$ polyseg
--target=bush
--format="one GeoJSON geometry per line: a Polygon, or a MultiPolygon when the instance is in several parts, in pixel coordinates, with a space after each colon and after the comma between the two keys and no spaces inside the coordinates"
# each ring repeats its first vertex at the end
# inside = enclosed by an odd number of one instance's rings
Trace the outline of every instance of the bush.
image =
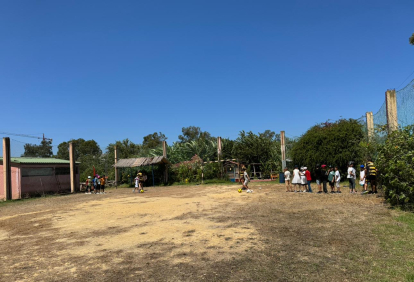
{"type": "Polygon", "coordinates": [[[400,206],[404,208],[411,209],[414,207],[414,136],[414,126],[410,126],[399,131],[395,131],[389,135],[384,145],[380,147],[377,163],[381,183],[384,187],[385,197],[390,204],[396,206],[400,206]]]}

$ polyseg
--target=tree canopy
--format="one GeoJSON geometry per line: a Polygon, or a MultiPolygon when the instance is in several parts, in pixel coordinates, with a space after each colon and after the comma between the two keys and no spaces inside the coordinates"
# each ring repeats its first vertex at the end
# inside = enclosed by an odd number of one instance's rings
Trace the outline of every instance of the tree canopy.
{"type": "Polygon", "coordinates": [[[414,45],[414,32],[411,37],[409,39],[409,43],[412,45],[414,45]]]}
{"type": "Polygon", "coordinates": [[[201,131],[200,127],[193,126],[189,126],[187,127],[183,127],[182,130],[182,135],[179,135],[178,138],[182,144],[183,143],[194,141],[197,141],[201,139],[209,139],[211,138],[211,134],[209,132],[205,131],[201,131]]]}
{"type": "Polygon", "coordinates": [[[24,152],[21,157],[34,157],[45,158],[52,157],[53,155],[52,145],[52,141],[50,141],[42,140],[40,145],[30,144],[25,144],[24,147],[24,152]]]}
{"type": "Polygon", "coordinates": [[[349,161],[361,162],[361,149],[360,142],[364,139],[363,126],[357,120],[351,119],[342,119],[332,123],[324,123],[316,125],[309,129],[292,147],[291,154],[294,164],[300,166],[306,166],[312,170],[318,164],[323,164],[337,166],[341,172],[345,172],[349,161]]]}

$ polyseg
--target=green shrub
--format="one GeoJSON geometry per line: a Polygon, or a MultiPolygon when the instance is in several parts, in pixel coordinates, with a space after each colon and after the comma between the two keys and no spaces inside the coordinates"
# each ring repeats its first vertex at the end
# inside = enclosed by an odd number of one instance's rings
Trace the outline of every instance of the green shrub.
{"type": "Polygon", "coordinates": [[[399,206],[410,209],[414,208],[414,166],[414,127],[410,126],[398,131],[395,131],[389,135],[384,145],[380,147],[378,158],[376,163],[379,171],[380,180],[384,188],[385,193],[385,197],[391,205],[399,206]]]}

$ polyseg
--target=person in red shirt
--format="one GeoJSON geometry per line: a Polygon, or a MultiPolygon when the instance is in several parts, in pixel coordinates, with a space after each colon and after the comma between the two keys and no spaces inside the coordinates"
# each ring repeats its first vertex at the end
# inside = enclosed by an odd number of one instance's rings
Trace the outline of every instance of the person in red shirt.
{"type": "Polygon", "coordinates": [[[311,193],[313,192],[311,188],[311,180],[312,180],[310,171],[306,168],[308,167],[303,168],[305,169],[305,175],[307,180],[308,188],[308,192],[311,193]]]}

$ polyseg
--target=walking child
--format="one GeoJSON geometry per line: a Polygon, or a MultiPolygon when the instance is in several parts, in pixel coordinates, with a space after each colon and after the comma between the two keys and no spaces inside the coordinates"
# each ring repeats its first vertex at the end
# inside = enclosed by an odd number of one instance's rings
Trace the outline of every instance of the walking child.
{"type": "Polygon", "coordinates": [[[328,181],[331,189],[331,193],[335,193],[335,173],[333,167],[330,166],[329,168],[328,181]]]}
{"type": "Polygon", "coordinates": [[[304,169],[305,170],[305,174],[307,181],[308,188],[308,192],[313,193],[311,186],[311,180],[312,180],[310,171],[309,171],[306,166],[304,169]]]}
{"type": "Polygon", "coordinates": [[[88,176],[88,179],[86,181],[86,189],[85,194],[91,194],[91,189],[92,181],[91,176],[88,176]]]}
{"type": "Polygon", "coordinates": [[[286,192],[290,192],[292,188],[291,186],[291,182],[290,178],[291,176],[290,172],[286,167],[284,170],[285,184],[286,188],[286,192]]]}
{"type": "Polygon", "coordinates": [[[350,193],[356,193],[355,184],[356,175],[356,171],[353,166],[354,166],[354,164],[353,162],[349,162],[348,171],[347,180],[348,178],[349,184],[350,193]]]}

